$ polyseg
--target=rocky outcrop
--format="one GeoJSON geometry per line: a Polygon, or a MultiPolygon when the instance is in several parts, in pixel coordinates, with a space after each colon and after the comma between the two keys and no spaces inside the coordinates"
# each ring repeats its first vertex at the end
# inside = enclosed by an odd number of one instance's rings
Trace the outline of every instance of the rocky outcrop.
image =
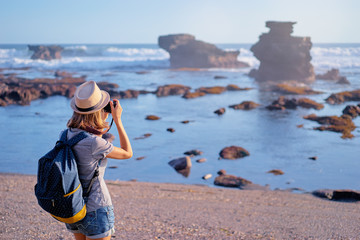
{"type": "Polygon", "coordinates": [[[313,128],[316,130],[323,131],[329,131],[338,132],[342,133],[342,138],[350,138],[354,137],[351,132],[356,129],[356,127],[352,120],[352,117],[348,115],[343,115],[339,117],[337,116],[327,116],[319,117],[314,114],[311,114],[307,116],[304,116],[304,119],[315,121],[324,126],[317,127],[313,128]]]}
{"type": "Polygon", "coordinates": [[[337,81],[337,83],[342,84],[350,84],[350,83],[345,76],[340,76],[339,71],[339,70],[334,68],[330,70],[323,74],[318,74],[316,75],[316,79],[327,80],[337,81]]]}
{"type": "Polygon", "coordinates": [[[240,53],[239,51],[225,51],[220,49],[214,45],[201,41],[195,39],[195,37],[189,34],[176,34],[172,35],[160,36],[158,39],[158,45],[162,48],[169,52],[170,56],[170,63],[172,68],[235,68],[246,67],[250,66],[246,63],[240,62],[236,59],[240,53]]]}
{"type": "Polygon", "coordinates": [[[347,189],[343,190],[344,189],[335,190],[325,189],[321,189],[312,192],[313,195],[321,198],[325,198],[330,200],[345,201],[360,201],[360,191],[351,190],[347,189]]]}
{"type": "Polygon", "coordinates": [[[225,90],[226,92],[226,88],[221,86],[216,86],[212,87],[201,87],[196,90],[196,91],[201,92],[208,94],[220,94],[224,92],[225,90]]]}
{"type": "Polygon", "coordinates": [[[166,85],[158,87],[155,93],[158,97],[173,95],[183,95],[190,91],[190,87],[178,84],[172,84],[170,85],[166,85]]]}
{"type": "Polygon", "coordinates": [[[224,174],[217,176],[215,179],[214,184],[220,186],[228,187],[241,188],[247,185],[252,184],[252,182],[243,178],[237,176],[231,175],[224,174]]]}
{"type": "Polygon", "coordinates": [[[225,174],[227,173],[223,173],[221,174],[215,178],[214,183],[215,185],[220,186],[227,187],[238,188],[242,190],[260,190],[265,191],[269,190],[268,187],[255,184],[248,180],[238,176],[231,175],[225,174]]]}
{"type": "Polygon", "coordinates": [[[34,100],[41,98],[46,98],[52,96],[58,95],[65,96],[69,98],[73,97],[77,86],[84,82],[85,82],[85,78],[74,78],[52,79],[42,78],[30,79],[20,78],[13,76],[7,78],[3,76],[0,76],[0,106],[5,106],[13,104],[24,105],[28,105],[34,100]]]}
{"type": "Polygon", "coordinates": [[[292,99],[288,99],[283,96],[280,96],[277,100],[273,101],[273,103],[265,108],[272,110],[280,110],[291,109],[295,109],[299,106],[305,108],[312,108],[318,110],[324,108],[324,105],[316,102],[313,100],[306,98],[301,98],[297,99],[293,98],[292,99]]]}
{"type": "Polygon", "coordinates": [[[292,84],[283,83],[281,84],[277,84],[273,86],[271,90],[282,94],[301,95],[311,95],[320,94],[323,92],[317,91],[316,91],[307,86],[300,86],[292,84]]]}
{"type": "Polygon", "coordinates": [[[238,86],[234,84],[230,84],[225,87],[221,86],[205,87],[201,87],[197,89],[196,88],[194,92],[187,91],[182,97],[188,99],[195,98],[199,97],[204,96],[207,94],[220,94],[226,91],[244,91],[253,89],[251,88],[241,88],[238,86]]]}
{"type": "Polygon", "coordinates": [[[293,25],[297,22],[282,22],[268,21],[266,23],[266,27],[270,28],[269,33],[262,34],[259,38],[260,40],[250,48],[256,58],[261,62],[258,70],[251,71],[250,76],[255,77],[256,80],[260,82],[282,82],[290,80],[294,80],[298,82],[307,83],[312,83],[315,79],[315,74],[312,64],[310,63],[311,59],[310,50],[312,46],[310,37],[295,37],[290,35],[293,31],[293,25]]]}
{"type": "Polygon", "coordinates": [[[221,108],[219,109],[214,111],[215,114],[219,115],[223,115],[225,112],[226,111],[225,108],[221,108]]]}
{"type": "Polygon", "coordinates": [[[245,149],[241,147],[237,146],[231,146],[229,147],[225,147],[224,150],[223,148],[219,154],[221,158],[225,159],[229,159],[231,160],[245,157],[250,155],[250,153],[245,149]]]}
{"type": "Polygon", "coordinates": [[[194,149],[192,150],[191,150],[184,152],[184,154],[190,156],[190,157],[195,156],[202,155],[203,153],[203,152],[199,150],[194,149]]]}
{"type": "Polygon", "coordinates": [[[148,115],[148,117],[147,115],[145,119],[148,120],[152,120],[153,121],[161,119],[161,118],[155,115],[148,115]]]}
{"type": "Polygon", "coordinates": [[[349,91],[342,92],[334,94],[331,94],[326,100],[327,103],[332,104],[340,104],[346,101],[360,101],[360,88],[359,90],[349,91]]]}
{"type": "Polygon", "coordinates": [[[39,45],[28,45],[28,47],[30,51],[34,51],[33,56],[32,54],[31,59],[51,60],[54,59],[61,59],[61,53],[63,49],[61,46],[53,45],[49,46],[39,45]]]}
{"type": "Polygon", "coordinates": [[[239,104],[231,105],[229,107],[234,109],[237,110],[239,109],[244,110],[249,110],[257,108],[257,107],[261,105],[254,102],[250,101],[243,101],[243,102],[239,104]]]}
{"type": "Polygon", "coordinates": [[[278,169],[274,169],[269,171],[266,173],[270,173],[275,175],[276,176],[280,175],[284,175],[284,172],[282,170],[278,169]]]}
{"type": "Polygon", "coordinates": [[[168,164],[172,167],[179,173],[186,177],[188,177],[190,173],[191,165],[192,167],[191,158],[187,156],[185,157],[183,157],[171,160],[168,164]]]}
{"type": "Polygon", "coordinates": [[[353,119],[359,116],[360,114],[360,104],[357,106],[353,105],[349,105],[345,107],[345,109],[341,112],[345,115],[349,115],[352,119],[353,117],[353,119]]]}

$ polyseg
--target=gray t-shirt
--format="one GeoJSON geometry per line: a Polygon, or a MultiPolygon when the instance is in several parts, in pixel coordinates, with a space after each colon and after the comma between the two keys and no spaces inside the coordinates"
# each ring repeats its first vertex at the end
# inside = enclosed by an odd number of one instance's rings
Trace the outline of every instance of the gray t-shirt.
{"type": "MultiPolygon", "coordinates": [[[[78,142],[73,148],[74,152],[77,157],[77,161],[78,169],[80,180],[84,189],[87,189],[93,176],[98,163],[101,159],[99,170],[99,176],[94,182],[89,195],[87,205],[87,211],[91,212],[103,207],[112,205],[111,198],[107,187],[105,183],[104,178],[105,169],[107,165],[107,160],[106,155],[112,151],[114,147],[111,143],[104,139],[100,137],[90,133],[88,137],[78,142]]],[[[70,128],[68,132],[68,139],[69,139],[84,130],[74,128],[70,128]]]]}

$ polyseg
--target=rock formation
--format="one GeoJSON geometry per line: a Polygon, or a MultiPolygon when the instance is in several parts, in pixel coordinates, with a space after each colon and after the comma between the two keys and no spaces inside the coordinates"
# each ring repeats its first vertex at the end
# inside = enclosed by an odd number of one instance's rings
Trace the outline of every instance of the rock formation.
{"type": "Polygon", "coordinates": [[[331,94],[326,100],[327,103],[332,104],[340,104],[346,101],[360,101],[360,89],[357,90],[340,92],[335,94],[331,94]]]}
{"type": "Polygon", "coordinates": [[[79,85],[85,81],[85,77],[75,78],[49,79],[45,78],[41,78],[31,79],[21,78],[14,76],[7,77],[0,75],[0,106],[5,106],[13,104],[24,105],[28,105],[34,100],[41,98],[46,98],[52,96],[58,95],[65,96],[69,98],[73,97],[77,85],[79,85]]]}
{"type": "Polygon", "coordinates": [[[330,80],[337,81],[337,83],[342,84],[350,84],[349,80],[344,76],[341,76],[339,72],[339,69],[332,68],[332,69],[323,74],[318,74],[316,75],[316,79],[326,80],[330,80]]]}
{"type": "Polygon", "coordinates": [[[336,116],[327,116],[319,117],[314,114],[310,114],[310,115],[305,116],[302,118],[309,120],[315,121],[324,126],[317,127],[313,128],[316,130],[323,131],[329,131],[338,132],[342,133],[342,138],[351,138],[355,136],[351,133],[356,127],[352,120],[352,116],[345,114],[341,115],[340,117],[336,116]]]}
{"type": "Polygon", "coordinates": [[[288,99],[283,96],[280,96],[277,100],[273,101],[272,104],[266,107],[269,110],[280,110],[291,109],[295,109],[299,106],[305,108],[312,108],[318,110],[324,109],[324,105],[320,103],[315,102],[315,101],[308,98],[301,98],[297,99],[293,98],[292,99],[288,99]]]}
{"type": "Polygon", "coordinates": [[[250,66],[246,63],[237,61],[237,58],[241,51],[224,51],[212,44],[207,43],[202,41],[196,40],[194,36],[187,34],[177,34],[173,35],[159,36],[158,42],[159,46],[169,52],[170,56],[170,63],[172,68],[234,68],[247,67],[250,66]]]}
{"type": "Polygon", "coordinates": [[[297,22],[280,22],[268,21],[266,23],[266,27],[270,28],[269,33],[262,34],[259,38],[260,40],[250,48],[256,58],[261,62],[258,70],[253,70],[250,75],[260,82],[282,82],[292,80],[304,83],[312,83],[315,79],[315,74],[312,64],[310,63],[311,59],[310,50],[312,46],[310,37],[295,37],[290,35],[293,31],[293,25],[297,22]]]}
{"type": "Polygon", "coordinates": [[[30,51],[34,51],[33,56],[32,54],[31,59],[40,59],[44,60],[61,59],[61,51],[64,49],[60,46],[54,45],[49,46],[39,45],[28,45],[28,47],[30,51]]]}
{"type": "Polygon", "coordinates": [[[245,149],[241,147],[237,146],[229,146],[231,147],[227,147],[223,148],[219,154],[221,158],[225,159],[229,159],[232,160],[245,157],[250,155],[250,153],[245,149]]]}

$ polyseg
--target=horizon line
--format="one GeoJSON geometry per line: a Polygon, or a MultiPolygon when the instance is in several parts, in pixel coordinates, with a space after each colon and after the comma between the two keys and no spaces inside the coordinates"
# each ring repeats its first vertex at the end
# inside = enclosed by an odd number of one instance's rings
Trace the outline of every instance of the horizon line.
{"type": "MultiPolygon", "coordinates": [[[[71,44],[82,45],[80,44],[89,45],[108,45],[112,44],[117,45],[158,45],[158,43],[114,43],[1,43],[0,41],[0,45],[62,45],[60,44],[67,45],[71,44]]],[[[311,42],[314,44],[360,44],[360,42],[311,42]]],[[[245,42],[233,43],[235,42],[229,43],[231,42],[225,43],[212,43],[208,42],[206,43],[215,44],[254,44],[257,42],[253,43],[245,42]]]]}

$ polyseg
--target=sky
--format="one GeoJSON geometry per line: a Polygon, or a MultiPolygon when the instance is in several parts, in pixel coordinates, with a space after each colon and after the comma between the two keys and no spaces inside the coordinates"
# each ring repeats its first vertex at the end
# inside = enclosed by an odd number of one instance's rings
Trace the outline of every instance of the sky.
{"type": "Polygon", "coordinates": [[[41,44],[92,43],[96,44],[107,43],[156,43],[159,36],[168,34],[185,33],[194,35],[197,39],[212,43],[256,43],[260,34],[269,32],[264,23],[269,20],[276,21],[293,21],[298,23],[294,27],[294,36],[310,36],[313,43],[360,43],[360,0],[208,0],[67,0],[0,0],[0,44],[41,44]]]}

